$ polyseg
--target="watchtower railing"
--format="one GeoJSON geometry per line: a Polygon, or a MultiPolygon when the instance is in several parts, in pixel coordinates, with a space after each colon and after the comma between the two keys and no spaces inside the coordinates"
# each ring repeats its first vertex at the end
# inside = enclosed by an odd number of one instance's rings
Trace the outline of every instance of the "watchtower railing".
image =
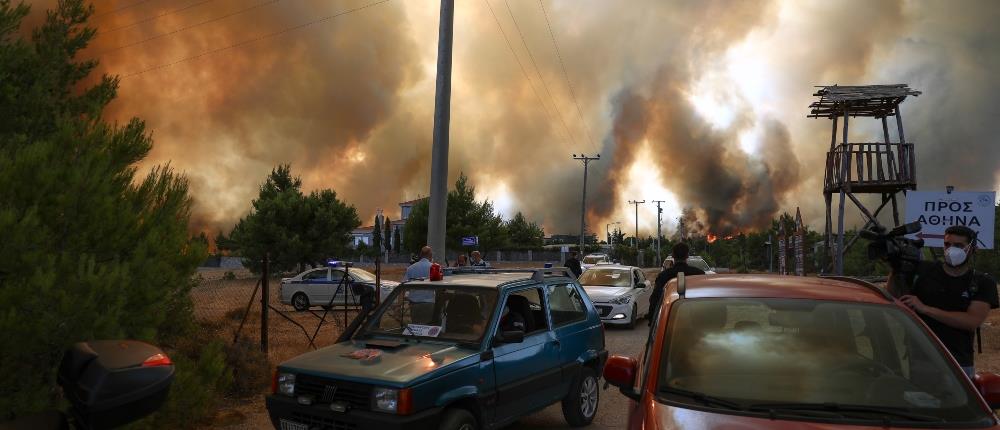
{"type": "Polygon", "coordinates": [[[848,143],[838,145],[827,154],[824,190],[828,193],[840,190],[841,186],[849,183],[852,191],[869,192],[893,192],[903,189],[915,189],[916,185],[915,157],[913,143],[848,143]]]}

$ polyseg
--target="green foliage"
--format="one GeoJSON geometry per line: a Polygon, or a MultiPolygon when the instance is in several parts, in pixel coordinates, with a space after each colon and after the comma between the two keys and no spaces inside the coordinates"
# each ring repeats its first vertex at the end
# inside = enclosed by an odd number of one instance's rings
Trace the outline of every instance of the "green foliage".
{"type": "Polygon", "coordinates": [[[521,212],[517,212],[513,218],[507,223],[506,227],[510,244],[513,248],[526,249],[532,248],[533,249],[542,247],[544,240],[544,233],[541,227],[533,222],[528,222],[521,212]]]}
{"type": "Polygon", "coordinates": [[[383,223],[384,225],[384,229],[381,237],[383,238],[383,245],[384,249],[388,252],[392,252],[393,248],[393,242],[392,244],[393,237],[391,227],[391,222],[390,218],[386,216],[383,223]]]}
{"type": "Polygon", "coordinates": [[[322,263],[325,259],[346,253],[350,242],[350,231],[360,224],[355,208],[340,201],[334,191],[327,189],[304,195],[301,190],[301,179],[292,176],[290,165],[281,165],[273,169],[261,187],[258,198],[252,201],[251,211],[237,223],[230,236],[233,247],[244,259],[244,265],[258,274],[262,267],[261,263],[266,253],[270,253],[271,271],[275,273],[322,263]]]}
{"type": "Polygon", "coordinates": [[[150,429],[173,428],[184,429],[195,428],[215,411],[222,397],[220,393],[226,392],[233,379],[233,374],[228,365],[225,347],[222,341],[201,336],[203,342],[189,342],[179,350],[171,352],[171,357],[176,367],[176,373],[166,403],[154,414],[130,426],[133,429],[150,429]]]}
{"type": "Polygon", "coordinates": [[[402,245],[402,241],[401,232],[399,226],[394,227],[392,245],[394,251],[398,255],[400,251],[402,245]]]}
{"type": "Polygon", "coordinates": [[[374,224],[372,230],[372,246],[373,250],[377,253],[383,248],[383,241],[381,220],[376,216],[374,220],[374,224]]]}
{"type": "MultiPolygon", "coordinates": [[[[500,249],[508,245],[507,229],[502,217],[496,213],[492,204],[487,200],[480,202],[475,199],[475,189],[468,181],[465,175],[461,174],[452,190],[448,194],[446,229],[446,247],[453,251],[463,250],[460,240],[464,237],[479,236],[479,250],[486,251],[500,249]]],[[[406,223],[403,241],[405,250],[416,253],[426,244],[429,198],[415,204],[406,223]]]]}
{"type": "Polygon", "coordinates": [[[93,9],[79,0],[62,0],[27,40],[18,36],[18,28],[28,9],[4,0],[0,1],[0,185],[0,280],[0,387],[0,418],[25,414],[57,406],[55,370],[66,347],[79,340],[124,337],[156,342],[178,334],[192,318],[189,295],[193,274],[206,255],[204,240],[188,236],[190,203],[187,180],[167,167],[155,167],[144,177],[136,175],[137,167],[153,146],[142,120],[133,119],[121,125],[105,123],[100,113],[116,95],[118,79],[106,76],[85,81],[96,65],[94,61],[77,62],[73,60],[94,36],[94,30],[84,26],[93,9]]]}

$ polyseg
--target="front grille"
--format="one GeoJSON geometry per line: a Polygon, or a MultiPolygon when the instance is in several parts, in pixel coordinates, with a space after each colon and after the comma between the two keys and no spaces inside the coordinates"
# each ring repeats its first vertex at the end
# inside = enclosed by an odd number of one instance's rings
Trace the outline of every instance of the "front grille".
{"type": "Polygon", "coordinates": [[[301,374],[296,377],[295,389],[296,395],[309,395],[315,399],[316,404],[329,404],[335,401],[347,402],[352,409],[369,411],[372,393],[372,386],[365,384],[337,380],[301,374]]]}
{"type": "Polygon", "coordinates": [[[354,430],[358,428],[358,425],[354,423],[350,423],[326,417],[299,412],[293,412],[292,417],[293,421],[305,424],[311,429],[338,430],[354,430]]]}
{"type": "Polygon", "coordinates": [[[602,305],[595,305],[595,307],[599,313],[600,317],[607,317],[611,312],[613,308],[612,306],[602,305]]]}

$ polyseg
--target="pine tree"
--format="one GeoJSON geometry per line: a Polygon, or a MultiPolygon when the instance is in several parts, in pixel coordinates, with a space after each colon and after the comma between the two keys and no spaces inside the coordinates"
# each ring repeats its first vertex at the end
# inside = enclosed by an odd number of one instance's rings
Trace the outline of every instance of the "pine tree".
{"type": "Polygon", "coordinates": [[[1,0],[0,7],[0,185],[0,327],[0,420],[57,406],[55,371],[65,347],[86,339],[129,338],[157,342],[175,335],[193,321],[189,292],[196,267],[206,256],[206,242],[187,233],[191,202],[187,179],[165,166],[154,167],[146,176],[137,176],[138,164],[152,149],[152,140],[144,122],[136,118],[119,125],[106,122],[101,113],[117,94],[118,78],[106,76],[90,79],[97,62],[74,60],[96,33],[85,25],[93,9],[78,0],[62,0],[27,40],[19,36],[19,26],[29,7],[1,0]]]}
{"type": "Polygon", "coordinates": [[[401,234],[399,226],[396,226],[394,230],[393,237],[393,249],[397,256],[400,252],[400,248],[402,244],[401,234]]]}
{"type": "Polygon", "coordinates": [[[381,254],[381,252],[383,245],[381,217],[377,215],[374,220],[374,224],[372,230],[372,249],[376,256],[381,254]]]}
{"type": "Polygon", "coordinates": [[[391,223],[390,217],[386,216],[383,222],[383,232],[382,236],[383,240],[383,247],[387,253],[393,251],[391,223]]]}

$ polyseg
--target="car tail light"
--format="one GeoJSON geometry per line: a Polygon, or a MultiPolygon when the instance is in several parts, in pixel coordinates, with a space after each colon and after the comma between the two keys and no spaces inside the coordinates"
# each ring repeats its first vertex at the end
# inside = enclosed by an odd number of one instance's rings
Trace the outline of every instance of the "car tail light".
{"type": "Polygon", "coordinates": [[[276,368],[273,372],[271,384],[271,393],[273,394],[277,394],[278,380],[278,372],[276,368]]]}
{"type": "Polygon", "coordinates": [[[164,366],[172,365],[173,364],[169,357],[162,353],[158,353],[151,356],[144,361],[141,366],[143,367],[164,366]]]}

